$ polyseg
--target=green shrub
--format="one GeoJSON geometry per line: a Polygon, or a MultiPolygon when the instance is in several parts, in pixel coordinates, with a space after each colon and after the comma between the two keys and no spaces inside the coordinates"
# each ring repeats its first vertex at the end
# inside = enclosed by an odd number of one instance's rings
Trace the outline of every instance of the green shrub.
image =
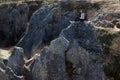
{"type": "Polygon", "coordinates": [[[102,46],[104,53],[110,53],[110,49],[111,49],[112,42],[115,38],[119,36],[118,32],[117,34],[113,34],[109,33],[106,31],[105,31],[103,32],[98,35],[98,39],[100,42],[102,46]]]}

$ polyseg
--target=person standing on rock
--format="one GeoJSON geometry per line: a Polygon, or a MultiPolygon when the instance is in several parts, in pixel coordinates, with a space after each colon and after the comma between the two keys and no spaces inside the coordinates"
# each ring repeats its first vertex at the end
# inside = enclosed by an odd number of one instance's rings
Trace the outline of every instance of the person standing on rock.
{"type": "Polygon", "coordinates": [[[79,21],[83,22],[85,19],[85,11],[84,13],[82,9],[81,11],[79,11],[76,18],[75,17],[75,21],[79,21]]]}
{"type": "Polygon", "coordinates": [[[80,17],[80,20],[82,23],[85,19],[85,11],[84,13],[82,9],[80,12],[81,13],[79,19],[80,17]]]}

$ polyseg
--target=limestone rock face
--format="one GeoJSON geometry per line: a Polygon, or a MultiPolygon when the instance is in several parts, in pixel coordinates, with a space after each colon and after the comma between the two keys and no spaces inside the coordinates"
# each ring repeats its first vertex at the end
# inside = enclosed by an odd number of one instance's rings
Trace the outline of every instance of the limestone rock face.
{"type": "Polygon", "coordinates": [[[105,80],[105,78],[104,73],[102,69],[102,65],[99,63],[94,63],[92,60],[90,53],[80,46],[78,42],[75,40],[74,41],[69,48],[66,54],[67,64],[66,66],[68,67],[66,68],[70,78],[74,79],[75,80],[105,80]]]}
{"type": "Polygon", "coordinates": [[[29,7],[28,6],[26,3],[22,3],[20,4],[15,5],[17,4],[9,4],[11,5],[6,4],[0,5],[0,32],[3,31],[1,32],[5,35],[1,35],[0,33],[1,36],[5,37],[4,41],[5,40],[11,41],[11,43],[17,42],[20,38],[19,35],[20,37],[23,33],[26,27],[28,20],[29,7]]]}
{"type": "Polygon", "coordinates": [[[19,76],[15,74],[13,70],[9,67],[6,67],[6,72],[5,72],[8,76],[9,80],[25,80],[24,76],[19,76]]]}
{"type": "MultiPolygon", "coordinates": [[[[83,32],[81,27],[84,25],[84,29],[85,29],[86,25],[85,23],[75,23],[73,24],[72,24],[62,31],[59,37],[59,38],[56,39],[52,41],[51,42],[50,46],[43,48],[40,53],[34,60],[34,63],[32,65],[32,70],[33,80],[55,80],[72,80],[70,79],[79,80],[95,80],[99,78],[100,80],[104,80],[104,74],[102,70],[101,64],[99,62],[98,64],[93,62],[91,57],[89,56],[93,56],[89,53],[89,49],[88,52],[82,45],[82,43],[80,43],[81,38],[85,40],[86,40],[85,35],[83,34],[87,33],[85,31],[83,32]],[[75,35],[80,35],[81,32],[82,36],[80,37],[75,35]],[[91,78],[90,78],[91,76],[95,76],[91,78]],[[80,32],[80,33],[77,32],[81,31],[80,32]],[[69,36],[70,35],[72,36],[69,36]]],[[[93,38],[87,37],[87,40],[95,40],[95,38],[93,38]]],[[[92,27],[89,26],[89,31],[91,28],[91,36],[94,32],[92,31],[92,27]]],[[[93,49],[95,49],[94,47],[93,49]]]]}
{"type": "Polygon", "coordinates": [[[5,66],[4,62],[2,58],[0,58],[0,68],[5,69],[6,68],[6,64],[5,66]]]}
{"type": "Polygon", "coordinates": [[[67,27],[69,25],[69,21],[67,18],[66,20],[64,16],[60,16],[61,12],[60,14],[60,9],[58,8],[54,8],[46,6],[41,8],[33,14],[30,20],[30,24],[29,28],[26,32],[26,33],[23,38],[22,38],[18,44],[18,46],[23,47],[25,52],[25,54],[28,58],[29,57],[31,56],[31,52],[36,49],[43,44],[49,43],[49,42],[59,36],[59,34],[63,28],[67,27]]]}
{"type": "Polygon", "coordinates": [[[86,49],[90,50],[94,49],[92,50],[97,50],[98,46],[97,48],[98,44],[98,42],[96,38],[95,32],[95,28],[94,30],[93,26],[87,24],[83,22],[84,23],[79,22],[81,23],[77,22],[79,23],[74,23],[72,24],[68,27],[62,30],[62,33],[61,31],[60,36],[63,36],[70,41],[73,42],[74,39],[76,39],[80,45],[86,49]]]}
{"type": "Polygon", "coordinates": [[[67,49],[69,45],[69,43],[65,38],[61,37],[59,38],[58,38],[52,41],[50,46],[46,48],[45,48],[41,51],[39,55],[36,59],[32,70],[33,80],[68,80],[68,77],[66,72],[65,59],[65,52],[67,49]]]}
{"type": "Polygon", "coordinates": [[[79,46],[78,42],[75,40],[74,41],[71,45],[69,49],[66,54],[67,63],[66,67],[67,65],[67,69],[69,76],[70,77],[75,80],[85,80],[86,78],[84,77],[87,77],[87,73],[89,73],[88,70],[88,66],[90,61],[88,52],[86,50],[79,46]]]}
{"type": "Polygon", "coordinates": [[[1,67],[0,69],[0,80],[9,80],[8,75],[5,74],[5,69],[4,71],[1,67]]]}
{"type": "Polygon", "coordinates": [[[93,61],[91,62],[90,63],[92,64],[89,64],[88,71],[88,73],[87,80],[106,80],[105,77],[105,76],[102,65],[100,64],[102,63],[96,63],[98,62],[94,63],[93,61]]]}
{"type": "Polygon", "coordinates": [[[23,49],[19,47],[15,47],[14,50],[13,50],[11,55],[8,60],[7,67],[9,67],[13,70],[16,75],[20,75],[19,76],[23,74],[24,58],[23,60],[23,49]]]}

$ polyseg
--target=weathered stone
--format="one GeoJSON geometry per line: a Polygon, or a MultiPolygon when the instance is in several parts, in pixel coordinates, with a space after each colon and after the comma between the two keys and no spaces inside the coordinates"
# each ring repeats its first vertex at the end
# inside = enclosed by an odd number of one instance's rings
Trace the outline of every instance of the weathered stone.
{"type": "Polygon", "coordinates": [[[69,43],[65,38],[61,37],[59,38],[58,38],[52,41],[50,46],[46,48],[42,49],[41,53],[39,55],[36,59],[32,70],[33,78],[33,80],[68,80],[68,78],[65,67],[65,52],[67,49],[69,45],[69,43]]]}
{"type": "Polygon", "coordinates": [[[4,42],[6,39],[7,43],[6,45],[8,45],[9,41],[10,43],[11,44],[15,43],[19,40],[18,39],[22,38],[20,36],[22,35],[26,27],[28,20],[27,20],[28,18],[29,8],[27,4],[26,3],[22,3],[18,4],[12,3],[14,4],[4,4],[0,5],[0,31],[2,31],[5,37],[4,42]]]}
{"type": "MultiPolygon", "coordinates": [[[[89,54],[86,50],[79,46],[78,42],[75,40],[74,41],[71,45],[71,46],[68,50],[66,54],[66,56],[67,62],[71,63],[71,67],[68,67],[66,68],[70,77],[75,80],[85,80],[87,76],[86,76],[88,72],[88,68],[90,60],[89,58],[89,54]]],[[[68,66],[70,66],[70,64],[65,65],[68,66]]]]}
{"type": "Polygon", "coordinates": [[[24,76],[21,75],[21,76],[16,75],[13,70],[9,67],[7,67],[6,70],[6,72],[5,72],[8,76],[9,80],[25,80],[24,76]]]}
{"type": "Polygon", "coordinates": [[[96,38],[95,32],[93,26],[87,24],[83,22],[78,22],[71,24],[71,25],[64,29],[62,31],[60,35],[61,36],[65,37],[65,38],[71,42],[75,39],[79,42],[81,46],[88,50],[97,50],[98,49],[99,51],[99,47],[96,46],[98,46],[98,42],[96,38]]]}
{"type": "Polygon", "coordinates": [[[15,47],[12,52],[11,55],[8,60],[7,66],[11,68],[14,72],[16,75],[23,75],[23,71],[24,61],[23,53],[24,53],[22,48],[18,47],[15,47]]]}
{"type": "Polygon", "coordinates": [[[75,19],[77,16],[77,10],[72,10],[74,11],[69,11],[64,13],[64,17],[65,15],[69,20],[74,21],[75,21],[75,19]]]}
{"type": "Polygon", "coordinates": [[[103,64],[91,62],[92,63],[87,66],[89,66],[88,69],[88,74],[86,75],[89,75],[85,78],[88,80],[106,80],[105,77],[105,76],[102,65],[103,64]]]}
{"type": "Polygon", "coordinates": [[[8,77],[8,76],[9,75],[5,74],[5,70],[3,70],[0,66],[0,80],[9,80],[8,77]]]}
{"type": "Polygon", "coordinates": [[[79,43],[75,40],[74,41],[71,45],[66,53],[67,67],[68,68],[66,68],[70,78],[76,80],[105,80],[105,76],[103,70],[101,69],[103,69],[101,64],[99,63],[94,63],[94,60],[93,62],[91,56],[90,58],[90,53],[87,52],[84,48],[80,47],[79,43]]]}
{"type": "Polygon", "coordinates": [[[0,68],[5,69],[6,67],[6,65],[4,63],[2,58],[0,58],[0,68]]]}
{"type": "Polygon", "coordinates": [[[36,49],[43,44],[49,43],[49,42],[59,36],[59,34],[63,28],[67,27],[69,25],[69,21],[67,18],[66,20],[64,16],[60,16],[61,12],[60,14],[60,9],[58,8],[54,8],[50,7],[49,9],[46,5],[46,7],[43,7],[37,11],[33,14],[30,20],[30,26],[28,30],[22,39],[18,44],[18,46],[20,46],[24,48],[25,53],[26,57],[30,57],[31,56],[31,52],[36,49]]]}

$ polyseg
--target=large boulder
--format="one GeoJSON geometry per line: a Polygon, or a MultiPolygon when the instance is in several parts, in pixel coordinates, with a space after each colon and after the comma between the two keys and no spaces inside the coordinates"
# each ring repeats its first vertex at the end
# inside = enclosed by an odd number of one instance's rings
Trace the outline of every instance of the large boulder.
{"type": "Polygon", "coordinates": [[[60,10],[59,8],[55,8],[46,6],[41,8],[33,14],[30,20],[30,24],[29,28],[26,32],[24,36],[20,41],[17,46],[23,47],[25,52],[26,57],[30,58],[28,57],[30,57],[32,52],[38,48],[40,46],[42,45],[40,44],[46,44],[47,42],[47,44],[52,40],[59,36],[59,34],[63,28],[67,27],[69,25],[69,21],[67,18],[66,20],[64,16],[60,16],[61,14],[60,10]]]}
{"type": "Polygon", "coordinates": [[[23,54],[24,53],[22,48],[18,47],[15,47],[12,52],[11,55],[8,60],[7,67],[9,67],[13,70],[15,74],[21,76],[19,75],[23,75],[24,59],[23,54]]]}
{"type": "Polygon", "coordinates": [[[50,46],[43,49],[42,50],[39,55],[36,59],[34,63],[33,69],[32,70],[33,80],[68,80],[68,77],[66,72],[65,59],[65,52],[67,49],[69,45],[69,41],[67,40],[63,37],[60,37],[56,39],[51,42],[50,46]]]}

